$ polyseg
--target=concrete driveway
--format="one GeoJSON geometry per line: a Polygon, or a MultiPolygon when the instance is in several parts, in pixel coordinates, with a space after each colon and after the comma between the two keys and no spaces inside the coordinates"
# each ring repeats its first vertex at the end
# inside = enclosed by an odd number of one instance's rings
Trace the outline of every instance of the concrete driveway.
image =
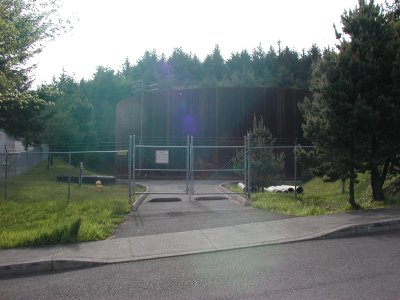
{"type": "Polygon", "coordinates": [[[205,229],[227,226],[269,221],[290,218],[290,216],[275,214],[248,206],[244,206],[235,200],[228,194],[224,194],[217,188],[223,181],[196,181],[194,187],[195,193],[190,200],[188,195],[184,194],[186,187],[185,181],[174,181],[153,181],[139,182],[148,186],[151,193],[146,199],[136,212],[132,212],[127,215],[126,219],[114,233],[113,238],[129,237],[187,231],[205,229]]]}

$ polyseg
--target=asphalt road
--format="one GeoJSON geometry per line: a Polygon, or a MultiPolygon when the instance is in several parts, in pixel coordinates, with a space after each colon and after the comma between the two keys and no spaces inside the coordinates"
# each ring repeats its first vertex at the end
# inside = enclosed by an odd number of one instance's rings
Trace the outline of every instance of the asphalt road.
{"type": "Polygon", "coordinates": [[[61,273],[45,274],[28,277],[20,277],[0,280],[0,299],[400,299],[400,230],[348,238],[311,241],[220,252],[113,265],[61,273]]]}
{"type": "MultiPolygon", "coordinates": [[[[271,213],[248,206],[244,207],[228,195],[223,194],[217,188],[221,182],[215,181],[202,181],[195,185],[196,194],[189,199],[188,195],[182,194],[151,194],[136,212],[131,212],[113,235],[114,238],[130,237],[144,235],[177,232],[211,228],[259,222],[271,221],[280,219],[289,218],[290,216],[271,213]],[[176,200],[176,202],[152,202],[158,198],[176,200]]],[[[162,193],[176,193],[180,191],[183,193],[186,187],[184,182],[170,181],[149,181],[145,184],[149,185],[151,192],[162,193]]]]}

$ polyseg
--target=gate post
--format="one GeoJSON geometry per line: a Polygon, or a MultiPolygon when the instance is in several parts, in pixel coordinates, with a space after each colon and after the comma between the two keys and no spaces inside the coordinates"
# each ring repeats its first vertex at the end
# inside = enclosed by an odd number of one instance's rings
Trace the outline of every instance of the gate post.
{"type": "Polygon", "coordinates": [[[190,137],[191,136],[187,135],[187,148],[186,165],[186,194],[189,194],[190,184],[189,178],[190,174],[189,175],[190,171],[190,137]]]}
{"type": "Polygon", "coordinates": [[[4,201],[8,200],[7,199],[7,195],[8,181],[8,166],[9,162],[8,157],[8,152],[6,144],[5,147],[5,171],[4,192],[4,201]]]}
{"type": "Polygon", "coordinates": [[[71,196],[71,153],[69,149],[68,156],[68,164],[69,168],[68,181],[68,200],[70,200],[71,196]]]}
{"type": "Polygon", "coordinates": [[[247,183],[246,187],[247,191],[246,190],[248,199],[250,199],[251,195],[251,137],[249,133],[247,135],[247,183]]]}
{"type": "Polygon", "coordinates": [[[294,193],[296,199],[297,197],[297,139],[296,137],[294,148],[294,182],[295,186],[294,193]]]}
{"type": "Polygon", "coordinates": [[[128,191],[129,201],[131,201],[132,191],[132,135],[130,135],[129,138],[129,142],[128,159],[128,191]]]}
{"type": "Polygon", "coordinates": [[[132,191],[134,195],[135,193],[135,177],[136,159],[136,137],[137,136],[133,135],[132,144],[132,184],[132,191]]]}
{"type": "Polygon", "coordinates": [[[194,145],[193,147],[194,141],[192,140],[194,140],[193,136],[191,136],[190,145],[190,181],[189,196],[189,200],[191,199],[191,195],[193,195],[194,191],[194,145]]]}
{"type": "Polygon", "coordinates": [[[247,139],[245,135],[243,138],[244,142],[243,153],[243,157],[244,163],[243,161],[244,175],[244,182],[245,187],[243,192],[246,194],[246,188],[248,183],[247,176],[247,167],[248,169],[247,162],[247,139]]]}

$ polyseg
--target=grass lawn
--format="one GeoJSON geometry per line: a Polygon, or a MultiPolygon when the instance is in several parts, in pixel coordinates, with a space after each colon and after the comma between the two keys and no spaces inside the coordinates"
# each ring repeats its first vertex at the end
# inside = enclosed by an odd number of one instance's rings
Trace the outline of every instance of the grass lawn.
{"type": "MultiPolygon", "coordinates": [[[[320,178],[315,178],[302,185],[304,188],[304,194],[298,195],[296,199],[294,194],[280,193],[258,193],[252,194],[251,200],[252,206],[262,209],[277,213],[298,216],[304,216],[328,214],[332,214],[346,212],[353,210],[348,201],[348,181],[346,181],[346,191],[342,195],[340,181],[332,182],[325,182],[320,178]]],[[[372,201],[372,193],[370,185],[370,178],[368,174],[359,174],[357,178],[358,182],[355,187],[355,195],[357,203],[361,205],[363,209],[371,209],[400,204],[399,201],[378,202],[372,201]]],[[[233,191],[239,191],[237,186],[232,185],[227,187],[233,191]]]]}
{"type": "MultiPolygon", "coordinates": [[[[71,184],[71,200],[67,199],[68,184],[56,181],[56,176],[62,174],[68,174],[68,165],[58,160],[50,170],[46,170],[44,163],[30,170],[24,174],[10,179],[8,185],[8,194],[7,201],[0,201],[0,248],[8,248],[32,246],[37,246],[84,241],[98,240],[108,238],[116,228],[123,220],[125,214],[129,212],[131,204],[128,197],[128,188],[126,184],[113,184],[105,185],[101,191],[97,193],[94,185],[85,185],[71,184]]],[[[4,181],[0,181],[2,193],[4,181]]]]}

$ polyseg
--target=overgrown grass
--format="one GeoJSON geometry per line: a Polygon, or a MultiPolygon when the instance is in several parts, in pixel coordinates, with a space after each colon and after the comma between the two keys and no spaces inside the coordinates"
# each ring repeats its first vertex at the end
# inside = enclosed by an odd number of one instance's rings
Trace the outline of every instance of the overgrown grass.
{"type": "Polygon", "coordinates": [[[128,198],[127,185],[117,184],[104,185],[102,191],[97,193],[94,185],[83,185],[71,184],[71,200],[67,199],[68,184],[56,181],[56,175],[67,174],[68,166],[61,161],[57,161],[53,168],[47,171],[43,163],[22,175],[10,179],[8,186],[9,194],[6,201],[0,201],[0,248],[6,248],[47,245],[104,239],[110,236],[115,229],[123,220],[125,214],[129,212],[131,203],[128,198]]]}
{"type": "MultiPolygon", "coordinates": [[[[302,185],[304,188],[304,194],[297,195],[296,199],[294,194],[280,193],[260,193],[252,194],[251,202],[254,207],[267,210],[272,212],[297,216],[303,216],[331,214],[346,212],[353,210],[348,201],[348,187],[346,181],[346,188],[345,193],[342,193],[342,184],[340,181],[332,182],[325,182],[320,178],[315,178],[302,185]]],[[[372,193],[370,185],[370,178],[368,174],[358,174],[357,183],[355,187],[355,195],[357,203],[361,205],[362,209],[371,209],[400,204],[390,199],[386,202],[382,202],[372,201],[372,193]]],[[[232,187],[228,187],[233,191],[232,187]]]]}

